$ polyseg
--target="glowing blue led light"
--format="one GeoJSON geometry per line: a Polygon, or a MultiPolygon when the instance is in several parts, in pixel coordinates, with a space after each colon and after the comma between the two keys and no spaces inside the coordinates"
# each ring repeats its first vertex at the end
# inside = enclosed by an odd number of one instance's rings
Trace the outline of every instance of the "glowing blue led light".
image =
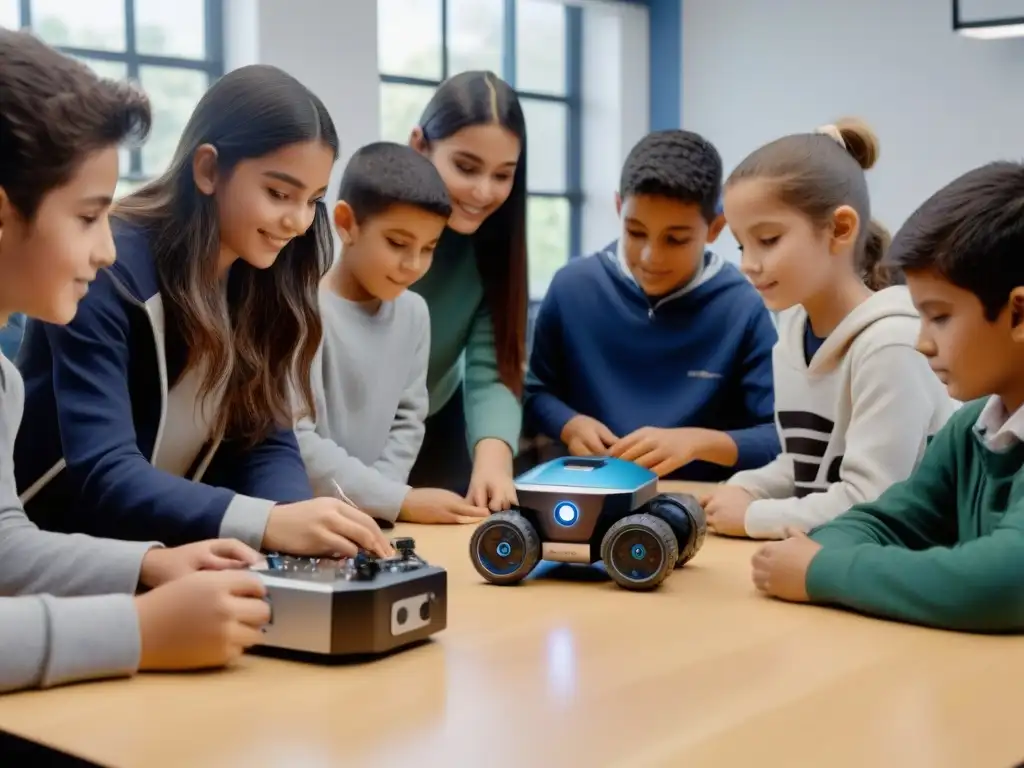
{"type": "Polygon", "coordinates": [[[554,510],[554,515],[557,522],[564,526],[571,526],[579,519],[579,511],[574,503],[567,501],[563,501],[556,504],[554,510]]]}

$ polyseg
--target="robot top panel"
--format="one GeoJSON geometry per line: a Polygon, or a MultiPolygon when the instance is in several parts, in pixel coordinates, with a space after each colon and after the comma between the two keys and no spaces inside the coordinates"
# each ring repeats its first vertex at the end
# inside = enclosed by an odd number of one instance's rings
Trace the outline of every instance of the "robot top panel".
{"type": "Polygon", "coordinates": [[[516,478],[516,485],[519,490],[573,490],[580,493],[631,493],[657,481],[657,474],[634,463],[611,457],[563,457],[541,464],[516,478]]]}

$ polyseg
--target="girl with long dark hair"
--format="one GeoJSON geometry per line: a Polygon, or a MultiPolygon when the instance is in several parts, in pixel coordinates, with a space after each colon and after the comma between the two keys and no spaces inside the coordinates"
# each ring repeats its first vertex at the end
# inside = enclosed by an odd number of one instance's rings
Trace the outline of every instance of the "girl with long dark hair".
{"type": "Polygon", "coordinates": [[[511,87],[491,72],[471,71],[451,77],[438,88],[412,132],[410,144],[432,160],[448,187],[454,210],[427,274],[411,287],[427,300],[431,316],[431,346],[428,379],[430,410],[423,445],[409,480],[413,486],[439,486],[465,494],[471,503],[498,511],[515,502],[512,465],[518,446],[522,419],[520,401],[524,376],[527,285],[526,212],[526,126],[519,100],[511,87]]]}
{"type": "Polygon", "coordinates": [[[296,79],[270,66],[249,66],[229,72],[205,93],[185,128],[169,168],[162,176],[120,202],[113,213],[117,262],[101,272],[69,326],[29,323],[18,361],[26,381],[26,414],[35,426],[18,437],[16,456],[18,486],[30,515],[47,528],[177,544],[220,535],[236,537],[253,546],[297,554],[355,554],[358,546],[384,553],[390,549],[378,526],[366,515],[335,498],[314,499],[292,428],[296,416],[313,409],[308,370],[321,336],[316,286],[332,260],[330,224],[322,199],[339,149],[336,130],[322,102],[296,79]]]}

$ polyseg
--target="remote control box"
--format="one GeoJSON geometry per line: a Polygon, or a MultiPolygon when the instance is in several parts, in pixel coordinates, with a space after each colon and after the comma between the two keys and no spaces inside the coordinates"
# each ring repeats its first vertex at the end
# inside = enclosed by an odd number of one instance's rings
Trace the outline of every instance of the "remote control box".
{"type": "Polygon", "coordinates": [[[352,558],[338,559],[269,555],[265,567],[255,568],[267,587],[272,616],[264,635],[263,647],[319,656],[330,657],[384,654],[424,640],[445,628],[447,619],[447,572],[442,568],[429,564],[416,554],[414,539],[397,537],[393,542],[397,555],[383,560],[363,552],[352,558]]]}

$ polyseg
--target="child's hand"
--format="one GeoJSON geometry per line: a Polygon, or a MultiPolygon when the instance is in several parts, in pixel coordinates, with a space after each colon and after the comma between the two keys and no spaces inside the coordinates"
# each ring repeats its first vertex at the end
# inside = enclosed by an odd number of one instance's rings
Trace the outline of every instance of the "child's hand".
{"type": "Polygon", "coordinates": [[[684,428],[671,429],[651,427],[643,427],[616,441],[609,449],[609,455],[633,462],[651,470],[661,477],[669,474],[696,459],[703,445],[703,430],[684,428]]]}
{"type": "Polygon", "coordinates": [[[227,571],[223,572],[196,572],[159,587],[136,599],[141,643],[141,670],[180,670],[221,666],[240,655],[244,650],[260,642],[263,628],[270,620],[270,607],[265,600],[266,590],[258,576],[247,572],[227,571]]]}
{"type": "Polygon", "coordinates": [[[578,414],[569,420],[563,428],[560,437],[571,455],[580,456],[607,455],[609,448],[619,439],[603,423],[591,417],[582,414],[578,414]]]}
{"type": "Polygon", "coordinates": [[[822,546],[800,531],[788,528],[786,540],[765,544],[752,557],[753,581],[758,590],[770,596],[793,602],[808,602],[809,598],[806,588],[807,569],[822,546]]]}
{"type": "Polygon", "coordinates": [[[246,568],[262,561],[262,555],[239,541],[231,539],[214,539],[168,549],[158,548],[150,550],[143,559],[140,574],[140,584],[151,589],[194,572],[204,570],[221,570],[246,568]]]}
{"type": "Polygon", "coordinates": [[[518,502],[513,478],[512,451],[503,440],[492,438],[485,438],[476,445],[472,474],[466,498],[470,505],[487,508],[493,512],[505,511],[518,502]]]}
{"type": "Polygon", "coordinates": [[[274,507],[269,516],[263,540],[264,549],[297,556],[351,557],[356,555],[360,548],[384,558],[394,554],[392,546],[376,522],[369,515],[338,499],[329,497],[320,497],[309,500],[274,507]]]}
{"type": "Polygon", "coordinates": [[[444,489],[434,488],[419,488],[410,490],[405,497],[398,517],[399,521],[424,524],[448,524],[471,523],[488,516],[490,512],[486,506],[474,506],[455,493],[444,489]]]}
{"type": "Polygon", "coordinates": [[[746,490],[738,486],[725,484],[718,487],[701,500],[707,520],[708,529],[719,535],[742,537],[746,536],[745,521],[746,512],[754,497],[746,490]]]}

